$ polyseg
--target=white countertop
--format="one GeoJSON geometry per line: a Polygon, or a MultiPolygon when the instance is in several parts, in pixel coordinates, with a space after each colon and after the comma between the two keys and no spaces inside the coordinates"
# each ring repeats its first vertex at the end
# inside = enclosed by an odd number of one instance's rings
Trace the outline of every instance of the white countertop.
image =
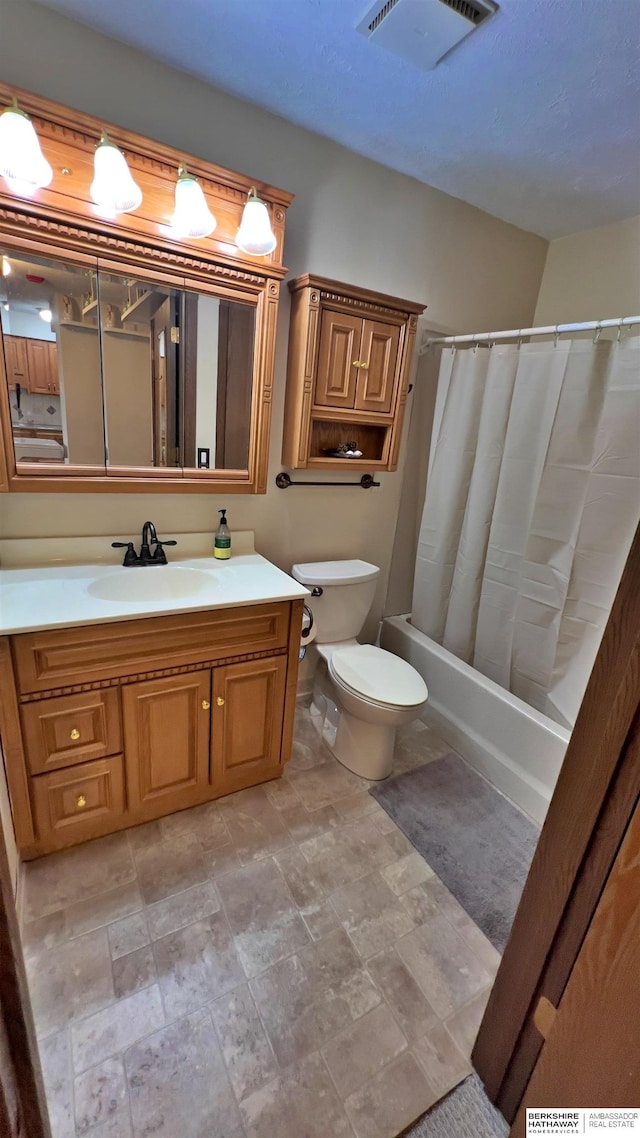
{"type": "MultiPolygon", "coordinates": [[[[180,569],[178,574],[167,572],[164,566],[126,568],[114,563],[109,538],[100,539],[109,550],[109,560],[105,562],[67,564],[59,553],[54,563],[34,565],[30,564],[0,569],[0,635],[126,620],[303,598],[309,595],[306,588],[256,552],[237,552],[225,561],[209,556],[171,557],[168,570],[180,569]],[[130,582],[133,592],[157,594],[144,599],[105,599],[95,593],[113,588],[117,591],[122,580],[125,590],[130,582]],[[184,581],[195,582],[197,590],[185,596],[172,595],[176,578],[180,587],[184,581]]],[[[239,549],[250,549],[253,544],[245,539],[236,541],[239,549]]],[[[11,561],[2,542],[3,565],[11,561]]],[[[184,551],[189,551],[189,542],[181,534],[184,551]]],[[[90,539],[92,548],[98,539],[90,539]]]]}

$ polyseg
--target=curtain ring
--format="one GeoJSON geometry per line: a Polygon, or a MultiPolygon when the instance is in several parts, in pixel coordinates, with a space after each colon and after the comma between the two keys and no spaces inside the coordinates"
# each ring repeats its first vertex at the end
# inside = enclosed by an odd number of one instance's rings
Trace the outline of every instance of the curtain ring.
{"type": "Polygon", "coordinates": [[[618,326],[617,335],[617,343],[620,343],[623,331],[624,326],[622,320],[621,320],[618,326]]]}
{"type": "Polygon", "coordinates": [[[595,345],[599,342],[601,335],[602,330],[601,325],[597,324],[595,332],[593,339],[593,344],[595,345]]]}
{"type": "Polygon", "coordinates": [[[522,346],[522,339],[521,330],[518,330],[517,341],[517,349],[519,352],[522,346]]]}
{"type": "Polygon", "coordinates": [[[478,344],[478,340],[474,340],[473,343],[472,349],[474,356],[477,352],[478,344]]]}
{"type": "Polygon", "coordinates": [[[559,327],[560,326],[556,325],[554,335],[554,348],[556,348],[558,344],[559,338],[559,327]]]}

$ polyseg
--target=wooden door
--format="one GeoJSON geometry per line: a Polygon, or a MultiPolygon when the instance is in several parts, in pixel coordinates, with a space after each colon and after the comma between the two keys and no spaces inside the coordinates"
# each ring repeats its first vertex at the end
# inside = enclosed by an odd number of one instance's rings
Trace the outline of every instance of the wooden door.
{"type": "Polygon", "coordinates": [[[128,801],[131,812],[150,817],[166,814],[170,808],[179,810],[199,800],[198,791],[208,786],[211,672],[204,670],[122,686],[122,694],[128,801]]]}
{"type": "Polygon", "coordinates": [[[12,884],[3,832],[0,824],[0,1135],[4,1138],[52,1138],[48,1118],[32,1013],[28,991],[12,884]]]}
{"type": "Polygon", "coordinates": [[[525,1107],[575,1108],[640,1108],[640,944],[640,809],[637,805],[619,853],[550,1028],[511,1132],[511,1138],[525,1138],[525,1107]]]}
{"type": "Polygon", "coordinates": [[[353,408],[355,403],[361,340],[363,322],[361,318],[331,311],[322,311],[315,392],[315,405],[342,408],[353,408]]]}
{"type": "Polygon", "coordinates": [[[9,390],[14,390],[17,382],[24,391],[29,391],[29,368],[27,356],[26,338],[22,337],[6,335],[4,339],[4,347],[7,381],[9,390]]]}
{"type": "Polygon", "coordinates": [[[364,320],[363,327],[355,404],[355,409],[389,414],[392,406],[400,339],[400,326],[369,320],[364,320]]]}
{"type": "Polygon", "coordinates": [[[29,388],[32,393],[43,394],[50,394],[52,383],[51,358],[48,342],[43,340],[30,339],[26,341],[29,378],[29,388]]]}
{"type": "Polygon", "coordinates": [[[640,792],[640,528],[635,536],[571,738],[520,903],[471,1058],[490,1098],[510,1122],[514,1120],[544,1042],[533,1016],[542,999],[558,1008],[614,862],[640,792]]]}
{"type": "Polygon", "coordinates": [[[181,466],[180,441],[179,404],[177,393],[179,338],[178,294],[171,293],[155,313],[151,322],[153,406],[153,465],[159,467],[181,466]]]}
{"type": "Polygon", "coordinates": [[[271,777],[278,777],[281,772],[280,762],[287,663],[285,655],[267,659],[248,661],[214,669],[213,682],[211,750],[211,781],[219,793],[229,793],[271,777]]]}
{"type": "Polygon", "coordinates": [[[248,468],[253,375],[255,309],[251,306],[221,301],[219,308],[218,367],[216,419],[216,467],[242,470],[248,468]]]}

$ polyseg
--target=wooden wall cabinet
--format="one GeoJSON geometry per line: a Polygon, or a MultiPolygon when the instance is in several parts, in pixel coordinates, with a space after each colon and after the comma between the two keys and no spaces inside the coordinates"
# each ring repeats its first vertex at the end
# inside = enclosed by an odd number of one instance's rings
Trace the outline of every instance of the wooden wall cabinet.
{"type": "Polygon", "coordinates": [[[288,283],[292,296],[283,451],[283,463],[291,468],[342,469],[348,464],[358,469],[396,469],[418,318],[425,309],[423,305],[307,274],[288,283]],[[361,459],[338,458],[327,453],[354,440],[363,454],[361,459]]]}
{"type": "Polygon", "coordinates": [[[180,810],[280,776],[290,753],[295,705],[302,601],[291,601],[0,637],[0,720],[17,841],[23,856],[28,859],[180,810]]]}

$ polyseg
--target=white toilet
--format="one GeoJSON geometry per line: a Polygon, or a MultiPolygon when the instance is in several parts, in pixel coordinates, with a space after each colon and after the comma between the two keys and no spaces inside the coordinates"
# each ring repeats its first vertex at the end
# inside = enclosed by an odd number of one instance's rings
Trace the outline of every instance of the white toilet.
{"type": "Polygon", "coordinates": [[[312,595],[307,602],[313,613],[318,651],[327,666],[317,668],[311,712],[323,720],[323,735],[336,758],[351,771],[368,779],[379,780],[391,774],[396,727],[419,716],[428,698],[427,687],[418,672],[404,660],[378,647],[357,642],[356,637],[362,628],[375,594],[379,568],[361,560],[344,560],[293,565],[292,576],[309,589],[312,595]]]}

